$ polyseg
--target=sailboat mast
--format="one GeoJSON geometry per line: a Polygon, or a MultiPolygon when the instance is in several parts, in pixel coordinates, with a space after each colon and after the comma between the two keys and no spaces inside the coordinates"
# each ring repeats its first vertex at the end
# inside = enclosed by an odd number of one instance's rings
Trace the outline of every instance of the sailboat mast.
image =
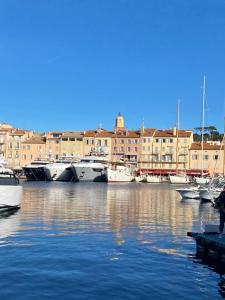
{"type": "Polygon", "coordinates": [[[202,126],[201,131],[201,155],[202,159],[201,160],[202,164],[201,169],[201,176],[203,177],[204,161],[204,132],[205,120],[204,116],[205,104],[205,77],[204,75],[203,81],[203,85],[202,102],[202,121],[201,128],[202,126]]]}
{"type": "Polygon", "coordinates": [[[180,116],[179,113],[180,107],[179,109],[180,105],[180,100],[178,100],[177,109],[177,119],[176,130],[177,128],[176,133],[176,175],[178,171],[178,148],[179,150],[178,145],[179,129],[179,120],[180,116]]]}
{"type": "Polygon", "coordinates": [[[225,175],[225,116],[224,119],[224,130],[223,139],[222,144],[223,142],[223,151],[224,149],[223,154],[223,175],[225,175]]]}

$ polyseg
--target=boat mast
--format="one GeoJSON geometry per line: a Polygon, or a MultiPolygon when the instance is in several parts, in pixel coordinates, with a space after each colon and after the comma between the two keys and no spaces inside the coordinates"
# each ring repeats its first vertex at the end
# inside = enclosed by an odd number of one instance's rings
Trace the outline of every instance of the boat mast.
{"type": "Polygon", "coordinates": [[[204,152],[204,132],[205,120],[204,116],[205,104],[205,77],[204,75],[203,81],[203,85],[202,102],[202,114],[201,135],[202,135],[201,138],[201,158],[202,156],[201,163],[202,163],[201,168],[201,177],[203,177],[204,161],[204,156],[203,158],[204,152]]]}
{"type": "Polygon", "coordinates": [[[178,145],[179,129],[179,117],[180,119],[179,112],[180,100],[178,100],[177,109],[177,117],[176,132],[176,175],[178,171],[178,148],[179,150],[178,145]]]}
{"type": "Polygon", "coordinates": [[[223,139],[222,144],[223,142],[223,151],[224,149],[223,154],[223,175],[225,175],[225,116],[224,119],[224,130],[223,139]]]}

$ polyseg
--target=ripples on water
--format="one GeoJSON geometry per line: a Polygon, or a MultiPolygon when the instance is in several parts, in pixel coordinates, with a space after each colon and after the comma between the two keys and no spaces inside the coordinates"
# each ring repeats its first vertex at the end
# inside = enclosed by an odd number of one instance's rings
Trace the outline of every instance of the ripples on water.
{"type": "Polygon", "coordinates": [[[201,203],[197,200],[181,200],[179,196],[171,186],[165,184],[160,186],[140,183],[120,184],[90,183],[28,183],[24,182],[24,196],[21,210],[14,214],[0,219],[0,252],[1,262],[0,299],[14,300],[25,299],[132,299],[221,299],[218,289],[219,275],[210,268],[200,263],[195,257],[195,242],[187,236],[187,231],[200,231],[202,221],[215,221],[219,218],[209,203],[201,203]]]}

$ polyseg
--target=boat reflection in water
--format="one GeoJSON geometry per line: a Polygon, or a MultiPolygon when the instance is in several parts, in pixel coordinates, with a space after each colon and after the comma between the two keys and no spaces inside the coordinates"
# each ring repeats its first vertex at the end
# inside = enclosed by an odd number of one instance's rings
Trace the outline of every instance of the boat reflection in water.
{"type": "Polygon", "coordinates": [[[13,210],[7,211],[1,213],[0,216],[0,246],[2,246],[2,244],[5,244],[5,239],[9,237],[10,236],[16,235],[18,230],[20,226],[20,215],[17,209],[13,210]]]}
{"type": "MultiPolygon", "coordinates": [[[[79,234],[80,230],[95,231],[112,231],[119,240],[123,236],[132,236],[143,242],[150,239],[152,244],[154,238],[157,242],[161,236],[166,238],[169,238],[168,231],[174,235],[185,235],[193,226],[193,219],[198,219],[199,213],[199,202],[193,202],[188,205],[181,201],[179,195],[168,185],[159,189],[157,184],[151,185],[151,189],[146,185],[140,185],[137,183],[115,183],[108,185],[101,183],[78,183],[75,185],[72,183],[55,183],[40,184],[29,184],[25,185],[24,198],[22,209],[27,218],[41,218],[50,226],[60,220],[60,225],[63,226],[63,234],[79,234]],[[152,232],[157,232],[159,236],[152,236],[152,232]],[[69,221],[70,225],[69,228],[65,228],[69,221]],[[135,230],[125,230],[132,227],[135,230]]],[[[200,227],[200,220],[198,224],[200,227]]]]}

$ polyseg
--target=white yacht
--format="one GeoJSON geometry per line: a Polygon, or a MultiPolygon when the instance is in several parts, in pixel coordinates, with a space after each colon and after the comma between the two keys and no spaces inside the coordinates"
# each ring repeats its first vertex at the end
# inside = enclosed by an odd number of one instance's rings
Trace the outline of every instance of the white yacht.
{"type": "Polygon", "coordinates": [[[81,158],[80,162],[72,164],[71,169],[73,173],[73,180],[76,181],[88,181],[101,182],[105,182],[107,178],[106,169],[107,171],[108,160],[106,157],[94,156],[87,156],[82,158],[81,158]]]}
{"type": "Polygon", "coordinates": [[[178,174],[174,175],[169,175],[169,182],[172,184],[186,184],[190,183],[190,178],[185,174],[178,174]]]}
{"type": "Polygon", "coordinates": [[[61,159],[63,160],[59,160],[53,163],[48,164],[44,166],[44,170],[46,177],[47,180],[56,181],[72,181],[74,176],[72,170],[72,160],[71,162],[65,159],[61,159]]]}
{"type": "Polygon", "coordinates": [[[44,167],[50,163],[49,161],[41,160],[36,160],[32,162],[28,165],[24,167],[23,166],[23,171],[25,175],[27,180],[30,181],[43,181],[50,180],[46,175],[44,167]]]}
{"type": "Polygon", "coordinates": [[[146,178],[147,183],[162,183],[163,182],[162,177],[163,176],[153,175],[147,175],[146,178]]]}
{"type": "Polygon", "coordinates": [[[132,174],[131,170],[127,166],[121,165],[114,165],[116,166],[108,167],[107,170],[107,182],[131,182],[133,179],[134,181],[134,176],[132,174]]]}
{"type": "Polygon", "coordinates": [[[194,179],[196,183],[200,185],[204,185],[210,183],[211,178],[209,177],[195,177],[194,179]]]}
{"type": "Polygon", "coordinates": [[[2,212],[16,209],[20,208],[20,206],[22,199],[22,193],[23,189],[21,185],[20,186],[19,181],[14,172],[10,169],[5,167],[5,163],[1,162],[0,163],[0,212],[2,212]]]}
{"type": "Polygon", "coordinates": [[[200,192],[199,187],[189,187],[185,188],[180,188],[175,190],[180,194],[180,195],[182,198],[199,199],[200,199],[200,192]]]}

